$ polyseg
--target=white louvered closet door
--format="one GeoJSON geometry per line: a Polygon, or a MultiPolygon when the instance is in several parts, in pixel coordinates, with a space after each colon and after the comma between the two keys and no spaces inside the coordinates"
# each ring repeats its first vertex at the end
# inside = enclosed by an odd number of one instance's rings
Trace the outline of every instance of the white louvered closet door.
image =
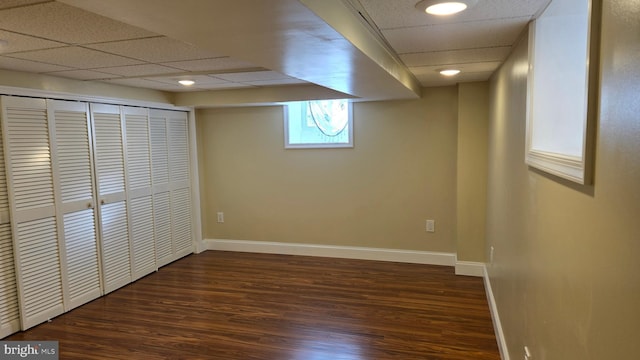
{"type": "Polygon", "coordinates": [[[58,225],[55,212],[53,176],[51,162],[51,151],[46,100],[41,99],[2,97],[2,123],[6,162],[7,180],[10,203],[18,295],[22,328],[26,329],[60,314],[64,312],[63,281],[61,270],[61,257],[58,239],[58,225]]]}
{"type": "Polygon", "coordinates": [[[64,251],[66,255],[66,262],[62,268],[66,271],[68,302],[67,311],[101,296],[101,286],[96,228],[96,216],[94,207],[93,168],[91,153],[91,146],[88,103],[49,100],[50,115],[52,110],[55,131],[52,140],[54,174],[57,174],[54,184],[57,193],[56,199],[63,221],[63,230],[60,235],[64,237],[64,251]]]}
{"type": "Polygon", "coordinates": [[[129,208],[129,224],[132,248],[133,280],[137,279],[157,270],[154,236],[154,228],[151,167],[151,148],[150,141],[148,109],[133,107],[123,107],[125,123],[127,182],[127,192],[129,208]]]}
{"type": "Polygon", "coordinates": [[[169,157],[171,204],[172,236],[176,259],[193,252],[193,239],[191,198],[188,123],[187,112],[170,111],[168,119],[169,157]]]}
{"type": "Polygon", "coordinates": [[[150,112],[150,126],[152,157],[153,208],[156,249],[156,260],[158,267],[163,266],[175,260],[175,250],[172,243],[171,208],[169,182],[169,167],[167,118],[169,114],[169,111],[151,109],[150,112]]]}
{"type": "Polygon", "coordinates": [[[91,104],[90,107],[93,124],[95,167],[96,178],[98,186],[98,197],[100,204],[98,210],[99,217],[104,291],[108,293],[131,282],[132,278],[128,217],[128,209],[126,199],[123,130],[120,107],[115,105],[91,104]]]}
{"type": "MultiPolygon", "coordinates": [[[[2,138],[0,135],[0,338],[20,330],[20,319],[16,283],[16,277],[14,263],[14,259],[13,244],[9,211],[5,165],[4,149],[2,143],[2,138]]],[[[4,117],[4,113],[0,116],[4,117]]]]}

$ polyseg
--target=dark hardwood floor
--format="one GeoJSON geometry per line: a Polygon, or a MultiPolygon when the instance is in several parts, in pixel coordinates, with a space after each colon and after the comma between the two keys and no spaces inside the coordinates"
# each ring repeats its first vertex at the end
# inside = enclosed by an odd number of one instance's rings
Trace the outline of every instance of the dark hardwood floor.
{"type": "Polygon", "coordinates": [[[60,359],[210,359],[241,360],[315,360],[458,359],[491,360],[500,359],[481,278],[456,276],[452,267],[310,257],[208,251],[201,254],[188,256],[136,282],[30,330],[12,335],[4,340],[59,340],[60,359]]]}

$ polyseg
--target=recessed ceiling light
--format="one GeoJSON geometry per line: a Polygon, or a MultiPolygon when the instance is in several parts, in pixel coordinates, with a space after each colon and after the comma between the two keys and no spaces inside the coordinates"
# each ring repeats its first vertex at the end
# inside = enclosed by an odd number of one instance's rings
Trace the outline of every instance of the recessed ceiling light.
{"type": "Polygon", "coordinates": [[[190,86],[196,83],[192,80],[180,80],[178,81],[181,85],[186,86],[190,86]]]}
{"type": "Polygon", "coordinates": [[[478,0],[424,0],[416,3],[416,8],[420,10],[429,14],[442,16],[451,15],[462,11],[474,5],[478,0]]]}
{"type": "Polygon", "coordinates": [[[444,76],[454,76],[460,73],[461,71],[458,69],[442,69],[444,70],[440,70],[439,73],[444,76]]]}

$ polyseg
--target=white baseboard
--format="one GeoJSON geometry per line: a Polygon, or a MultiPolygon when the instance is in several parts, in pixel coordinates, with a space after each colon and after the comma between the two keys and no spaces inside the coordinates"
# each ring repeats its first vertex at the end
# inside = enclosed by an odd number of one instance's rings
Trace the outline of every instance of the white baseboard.
{"type": "Polygon", "coordinates": [[[198,254],[206,250],[208,250],[207,247],[206,240],[202,240],[204,241],[197,241],[195,244],[194,251],[197,255],[198,254]]]}
{"type": "Polygon", "coordinates": [[[455,266],[455,253],[433,252],[406,250],[386,249],[359,247],[319,245],[239,240],[213,239],[204,239],[203,244],[205,249],[212,250],[264,253],[342,258],[399,262],[423,264],[450,266],[455,266]]]}
{"type": "Polygon", "coordinates": [[[455,268],[455,275],[473,276],[478,277],[483,277],[484,275],[485,264],[480,262],[458,261],[456,259],[455,268]]]}
{"type": "Polygon", "coordinates": [[[510,358],[506,341],[502,327],[498,311],[487,270],[485,265],[483,270],[483,274],[485,289],[486,294],[493,322],[495,335],[496,336],[499,349],[502,360],[510,360],[510,358]]]}

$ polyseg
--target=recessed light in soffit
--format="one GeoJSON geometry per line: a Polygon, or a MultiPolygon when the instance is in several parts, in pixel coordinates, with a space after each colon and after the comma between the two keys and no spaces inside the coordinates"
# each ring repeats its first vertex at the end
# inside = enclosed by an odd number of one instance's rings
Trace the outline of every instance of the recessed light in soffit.
{"type": "Polygon", "coordinates": [[[441,75],[449,77],[454,76],[460,73],[461,71],[458,69],[441,69],[443,70],[439,70],[439,72],[441,75]]]}

